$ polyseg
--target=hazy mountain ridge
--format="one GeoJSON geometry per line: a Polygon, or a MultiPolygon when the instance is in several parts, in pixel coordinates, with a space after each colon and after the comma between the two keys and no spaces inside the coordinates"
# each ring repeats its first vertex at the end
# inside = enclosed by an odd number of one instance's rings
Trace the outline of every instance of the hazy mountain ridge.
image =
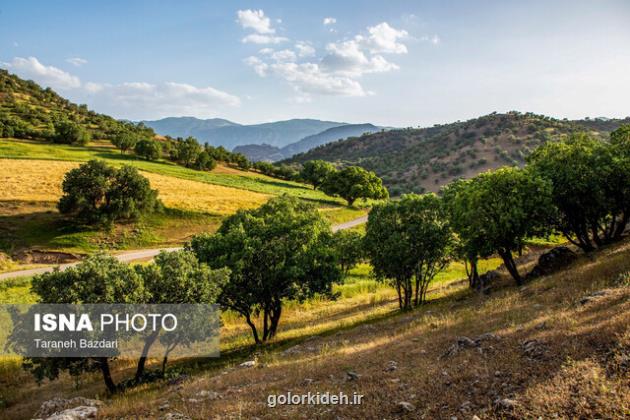
{"type": "Polygon", "coordinates": [[[242,153],[251,160],[256,161],[275,161],[292,157],[296,154],[306,152],[315,147],[334,141],[362,135],[368,133],[372,133],[383,129],[367,122],[363,124],[349,124],[330,128],[319,133],[305,137],[298,141],[281,148],[271,146],[267,144],[258,145],[254,144],[235,147],[234,151],[242,153]]]}
{"type": "Polygon", "coordinates": [[[323,121],[314,119],[297,119],[249,125],[243,125],[220,119],[203,120],[192,117],[171,117],[153,121],[142,121],[148,126],[154,129],[158,134],[174,136],[194,136],[203,143],[207,142],[212,145],[217,146],[221,145],[231,150],[238,146],[253,144],[266,144],[279,148],[298,141],[308,136],[319,133],[333,127],[343,126],[347,124],[342,122],[323,121]]]}
{"type": "Polygon", "coordinates": [[[624,123],[630,123],[630,119],[609,119],[561,120],[531,113],[510,112],[505,114],[495,113],[466,121],[415,129],[397,129],[339,141],[320,146],[285,161],[289,163],[321,159],[341,165],[355,164],[377,172],[394,195],[410,192],[436,191],[443,185],[459,177],[470,177],[484,171],[506,165],[522,165],[527,155],[538,146],[548,141],[561,138],[578,131],[589,131],[594,135],[604,139],[608,137],[608,133],[624,123]]]}

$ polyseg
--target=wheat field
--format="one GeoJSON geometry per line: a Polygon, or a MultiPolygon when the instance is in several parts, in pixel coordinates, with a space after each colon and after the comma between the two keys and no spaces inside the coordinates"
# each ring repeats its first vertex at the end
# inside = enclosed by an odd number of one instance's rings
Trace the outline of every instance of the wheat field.
{"type": "MultiPolygon", "coordinates": [[[[230,214],[241,208],[250,208],[257,207],[269,199],[270,195],[240,189],[187,180],[140,171],[142,175],[148,178],[152,187],[159,191],[159,197],[167,207],[221,215],[230,214]]],[[[36,160],[0,159],[0,201],[37,202],[50,202],[58,200],[61,195],[61,184],[65,173],[70,170],[79,166],[77,162],[36,160]]]]}

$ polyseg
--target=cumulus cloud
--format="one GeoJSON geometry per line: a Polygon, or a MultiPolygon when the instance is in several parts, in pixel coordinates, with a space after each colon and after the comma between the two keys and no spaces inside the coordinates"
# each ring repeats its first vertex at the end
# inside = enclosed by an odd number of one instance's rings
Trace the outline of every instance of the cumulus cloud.
{"type": "Polygon", "coordinates": [[[65,61],[77,67],[79,67],[88,63],[89,62],[85,59],[78,57],[75,57],[71,58],[65,59],[67,60],[65,61]]]}
{"type": "Polygon", "coordinates": [[[242,40],[243,43],[266,44],[277,44],[288,41],[288,38],[279,36],[254,33],[255,34],[250,34],[244,37],[242,40]]]}
{"type": "Polygon", "coordinates": [[[405,45],[398,40],[407,38],[408,34],[405,30],[398,30],[392,27],[387,22],[383,22],[375,26],[368,28],[369,36],[368,42],[370,47],[373,52],[381,53],[402,54],[408,53],[405,45]]]}
{"type": "MultiPolygon", "coordinates": [[[[318,59],[313,59],[317,52],[310,43],[302,41],[296,42],[293,49],[274,50],[270,48],[261,49],[258,56],[250,56],[244,61],[260,76],[274,75],[286,81],[296,91],[296,97],[292,100],[297,103],[309,102],[314,94],[324,95],[363,96],[373,94],[362,86],[360,80],[364,75],[374,73],[385,73],[399,69],[398,65],[387,60],[384,55],[389,54],[407,54],[407,47],[403,42],[408,36],[406,31],[393,28],[386,21],[370,27],[362,33],[348,39],[341,40],[327,44],[323,55],[318,59]]],[[[328,24],[335,23],[330,20],[328,24]]]]}
{"type": "Polygon", "coordinates": [[[297,54],[301,57],[307,57],[314,56],[316,51],[314,47],[312,47],[309,43],[301,41],[300,41],[295,44],[295,49],[297,50],[297,54]]]}
{"type": "MultiPolygon", "coordinates": [[[[254,10],[248,9],[246,10],[237,10],[237,21],[245,30],[246,28],[255,31],[241,39],[243,43],[266,44],[277,44],[289,40],[285,37],[275,35],[276,31],[272,26],[270,18],[265,15],[263,10],[254,10]]],[[[277,19],[276,22],[280,23],[281,19],[277,19]]]]}
{"type": "Polygon", "coordinates": [[[250,56],[245,59],[244,62],[248,65],[254,69],[255,73],[264,78],[267,74],[268,67],[269,67],[267,63],[264,62],[259,58],[255,56],[250,56]]]}
{"type": "Polygon", "coordinates": [[[325,17],[323,20],[323,25],[325,25],[326,26],[335,24],[337,20],[333,17],[325,17]]]}
{"type": "Polygon", "coordinates": [[[81,87],[81,82],[79,78],[71,74],[53,66],[47,66],[41,63],[37,58],[33,57],[24,58],[22,57],[15,57],[10,63],[4,63],[6,67],[23,78],[32,79],[46,86],[56,89],[63,90],[77,88],[81,87]]]}
{"type": "Polygon", "coordinates": [[[237,20],[242,27],[246,29],[251,29],[260,34],[271,34],[275,33],[275,29],[272,29],[270,19],[264,14],[263,10],[254,10],[248,9],[246,10],[237,10],[237,20]]]}
{"type": "Polygon", "coordinates": [[[170,82],[155,84],[143,82],[130,82],[115,84],[88,82],[83,83],[78,77],[52,66],[46,66],[34,57],[24,58],[16,57],[9,63],[2,63],[11,71],[24,78],[32,79],[40,84],[61,90],[74,101],[88,104],[98,111],[123,118],[132,119],[157,118],[167,116],[180,116],[184,115],[207,116],[219,114],[226,107],[238,107],[241,102],[239,97],[210,86],[199,87],[184,83],[170,82]]]}

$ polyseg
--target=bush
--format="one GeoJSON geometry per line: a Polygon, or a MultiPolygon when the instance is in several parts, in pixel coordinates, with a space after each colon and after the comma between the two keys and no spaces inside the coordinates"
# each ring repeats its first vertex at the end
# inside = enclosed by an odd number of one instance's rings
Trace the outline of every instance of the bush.
{"type": "Polygon", "coordinates": [[[90,141],[90,135],[85,129],[78,124],[67,120],[62,120],[54,123],[54,134],[52,138],[54,143],[62,144],[85,145],[90,141]]]}
{"type": "Polygon", "coordinates": [[[135,145],[134,150],[135,154],[140,157],[147,160],[152,161],[159,159],[161,155],[161,147],[159,143],[154,140],[148,139],[142,139],[135,145]]]}
{"type": "Polygon", "coordinates": [[[71,215],[81,222],[90,223],[107,221],[111,222],[121,219],[132,219],[137,218],[143,214],[152,212],[161,209],[161,204],[157,198],[157,191],[151,189],[149,181],[138,173],[137,169],[129,166],[124,166],[120,169],[113,168],[101,161],[92,160],[66,173],[62,185],[63,195],[58,204],[59,212],[71,215]]]}

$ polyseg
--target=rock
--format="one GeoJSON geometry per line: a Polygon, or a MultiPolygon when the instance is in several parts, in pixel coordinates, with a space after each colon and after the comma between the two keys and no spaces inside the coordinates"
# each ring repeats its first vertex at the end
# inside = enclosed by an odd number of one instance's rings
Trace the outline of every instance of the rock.
{"type": "Polygon", "coordinates": [[[395,361],[389,361],[387,365],[384,370],[387,372],[389,372],[397,370],[398,366],[397,362],[395,361]]]}
{"type": "Polygon", "coordinates": [[[77,397],[69,399],[64,399],[57,397],[42,403],[38,411],[34,414],[34,418],[46,418],[73,408],[95,407],[96,408],[100,407],[103,404],[101,400],[89,399],[82,397],[77,397]]]}
{"type": "Polygon", "coordinates": [[[165,411],[170,408],[170,404],[169,403],[165,403],[161,405],[157,408],[161,411],[165,411]]]}
{"type": "Polygon", "coordinates": [[[501,337],[496,335],[492,333],[486,333],[479,335],[474,341],[478,344],[485,341],[496,341],[501,340],[501,337]]]}
{"type": "Polygon", "coordinates": [[[170,380],[169,380],[167,384],[170,386],[179,385],[181,384],[190,377],[190,376],[186,374],[182,374],[170,380]]]}
{"type": "Polygon", "coordinates": [[[540,359],[544,357],[546,349],[544,343],[534,339],[532,340],[528,340],[524,341],[521,345],[522,351],[525,356],[532,360],[540,359]]]}
{"type": "Polygon", "coordinates": [[[528,279],[539,277],[544,275],[548,275],[559,270],[560,269],[565,267],[577,259],[577,255],[566,246],[558,246],[544,253],[540,256],[536,265],[527,276],[528,279]]]}
{"type": "Polygon", "coordinates": [[[353,371],[349,371],[345,373],[347,374],[347,379],[351,381],[354,380],[358,380],[360,377],[360,375],[353,371]]]}
{"type": "Polygon", "coordinates": [[[416,407],[412,404],[408,402],[404,401],[402,401],[398,403],[398,407],[399,407],[401,411],[406,412],[412,412],[416,410],[416,407]]]}
{"type": "Polygon", "coordinates": [[[482,420],[476,415],[472,415],[474,416],[470,419],[473,420],[482,420]]]}
{"type": "Polygon", "coordinates": [[[212,400],[220,398],[220,394],[219,393],[215,391],[201,390],[196,395],[196,397],[201,398],[212,400]]]}
{"type": "Polygon", "coordinates": [[[580,304],[583,305],[599,299],[604,296],[608,295],[611,292],[608,290],[602,290],[594,292],[593,292],[588,295],[584,296],[580,301],[580,304]]]}
{"type": "Polygon", "coordinates": [[[251,361],[247,361],[240,364],[239,366],[244,368],[248,368],[256,366],[257,363],[256,360],[249,360],[251,361]]]}
{"type": "Polygon", "coordinates": [[[305,385],[310,385],[315,381],[311,378],[305,378],[302,383],[305,385]]]}
{"type": "Polygon", "coordinates": [[[509,410],[516,408],[518,406],[518,402],[516,400],[507,398],[497,398],[494,402],[495,406],[502,409],[509,410]]]}
{"type": "Polygon", "coordinates": [[[70,420],[89,419],[96,418],[97,413],[98,409],[94,406],[78,406],[78,407],[67,409],[46,418],[45,420],[70,420]]]}

